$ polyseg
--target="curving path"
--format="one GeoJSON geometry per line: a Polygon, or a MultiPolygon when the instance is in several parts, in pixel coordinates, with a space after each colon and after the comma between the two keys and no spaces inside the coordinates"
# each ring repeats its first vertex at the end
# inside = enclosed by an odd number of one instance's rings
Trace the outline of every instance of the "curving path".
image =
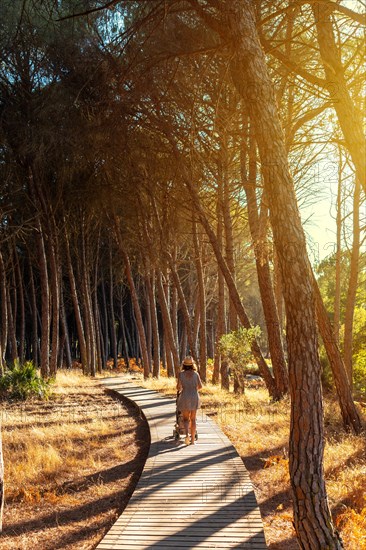
{"type": "Polygon", "coordinates": [[[136,403],[147,419],[151,434],[151,446],[142,475],[125,510],[97,547],[98,550],[156,550],[205,548],[263,550],[267,548],[265,541],[260,513],[248,473],[234,447],[214,422],[199,410],[197,417],[199,438],[197,445],[185,446],[183,440],[176,442],[173,438],[173,428],[175,420],[175,399],[165,397],[157,392],[140,387],[121,377],[103,379],[103,385],[136,403]]]}

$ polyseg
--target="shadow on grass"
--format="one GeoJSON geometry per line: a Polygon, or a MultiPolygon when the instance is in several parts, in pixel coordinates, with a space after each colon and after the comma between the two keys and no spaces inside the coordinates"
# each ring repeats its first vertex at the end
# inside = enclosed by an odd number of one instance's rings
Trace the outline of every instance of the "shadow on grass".
{"type": "MultiPolygon", "coordinates": [[[[123,511],[132,495],[143,470],[149,449],[150,437],[148,426],[145,420],[141,418],[138,409],[132,406],[130,401],[120,398],[129,415],[135,419],[137,425],[135,429],[129,429],[124,432],[117,431],[112,434],[98,436],[103,442],[117,435],[125,435],[135,432],[135,444],[137,448],[136,456],[127,462],[110,467],[62,484],[53,489],[49,487],[45,488],[46,492],[51,491],[59,495],[71,494],[80,495],[80,499],[83,503],[76,506],[70,505],[66,510],[63,504],[51,512],[49,506],[46,513],[38,512],[38,517],[5,524],[2,533],[2,538],[14,540],[14,548],[18,548],[17,539],[23,540],[24,536],[44,532],[55,529],[54,536],[51,542],[47,536],[42,543],[42,550],[51,550],[68,547],[73,549],[76,544],[93,537],[99,532],[100,539],[108,531],[115,520],[123,511]],[[106,495],[96,499],[93,487],[117,483],[125,480],[124,487],[119,490],[110,489],[106,495]],[[64,526],[69,528],[63,531],[64,526]],[[90,520],[90,525],[85,526],[90,520]],[[126,485],[126,479],[130,476],[126,485]]],[[[88,440],[89,436],[85,439],[78,438],[74,441],[75,446],[88,440]]]]}

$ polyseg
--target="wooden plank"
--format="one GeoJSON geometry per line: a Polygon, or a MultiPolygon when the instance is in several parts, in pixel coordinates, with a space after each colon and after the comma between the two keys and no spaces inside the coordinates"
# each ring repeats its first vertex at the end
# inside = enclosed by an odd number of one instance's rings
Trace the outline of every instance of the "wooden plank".
{"type": "Polygon", "coordinates": [[[198,440],[196,445],[185,446],[183,439],[173,440],[176,400],[165,397],[154,391],[139,387],[122,377],[102,381],[108,388],[126,397],[138,405],[148,421],[151,437],[150,451],[143,472],[126,509],[96,548],[107,550],[127,550],[209,548],[227,549],[266,550],[262,521],[248,472],[230,441],[221,431],[216,424],[201,411],[198,416],[198,440]]]}

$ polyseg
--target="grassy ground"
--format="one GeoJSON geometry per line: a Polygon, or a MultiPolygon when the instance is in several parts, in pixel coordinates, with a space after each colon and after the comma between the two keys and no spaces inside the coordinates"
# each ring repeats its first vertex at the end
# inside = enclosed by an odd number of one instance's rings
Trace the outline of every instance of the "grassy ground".
{"type": "MultiPolygon", "coordinates": [[[[294,550],[298,548],[292,524],[293,517],[288,468],[289,401],[273,404],[268,403],[268,393],[262,388],[247,389],[244,396],[238,397],[209,384],[202,391],[202,409],[216,420],[235,446],[249,471],[263,518],[266,538],[270,550],[294,550]]],[[[342,535],[347,550],[366,550],[366,441],[364,436],[354,436],[343,432],[337,403],[330,399],[325,400],[326,443],[324,463],[329,502],[333,513],[335,522],[342,535]]],[[[175,381],[167,378],[143,381],[141,376],[141,384],[169,395],[175,395],[175,381]]]]}
{"type": "Polygon", "coordinates": [[[4,512],[4,529],[0,541],[1,550],[22,550],[37,548],[41,550],[77,550],[94,548],[119,515],[127,503],[141,472],[149,446],[149,433],[145,422],[141,420],[135,408],[121,402],[106,394],[96,381],[82,376],[77,372],[58,372],[54,394],[48,402],[36,401],[1,405],[4,459],[5,465],[6,501],[4,512]]]}
{"type": "MultiPolygon", "coordinates": [[[[146,426],[132,406],[123,404],[105,393],[96,381],[82,376],[77,372],[67,373],[59,372],[54,394],[48,402],[34,401],[24,404],[2,404],[2,425],[6,481],[6,504],[4,514],[4,531],[0,541],[1,550],[27,550],[35,547],[44,550],[77,550],[94,548],[124,508],[138,479],[147,454],[149,437],[146,426]]],[[[239,398],[208,384],[202,391],[202,408],[215,419],[234,444],[250,473],[262,514],[269,550],[294,550],[298,548],[292,526],[292,511],[287,458],[289,422],[289,402],[269,404],[267,392],[261,387],[249,389],[239,398]]],[[[328,494],[335,521],[342,534],[346,550],[366,550],[366,439],[342,432],[337,403],[327,399],[325,405],[326,441],[325,466],[328,494]]],[[[170,395],[175,395],[175,381],[164,377],[158,380],[143,381],[141,374],[136,372],[134,381],[170,395]]]]}

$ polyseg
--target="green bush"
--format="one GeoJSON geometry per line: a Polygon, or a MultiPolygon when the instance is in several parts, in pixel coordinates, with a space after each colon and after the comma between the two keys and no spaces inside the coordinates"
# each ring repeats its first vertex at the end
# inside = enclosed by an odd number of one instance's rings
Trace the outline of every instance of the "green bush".
{"type": "Polygon", "coordinates": [[[238,368],[242,371],[246,371],[252,366],[253,358],[251,347],[251,342],[261,335],[261,330],[259,326],[256,326],[249,329],[242,328],[223,335],[220,339],[219,344],[221,354],[230,361],[234,369],[238,368]]]}
{"type": "Polygon", "coordinates": [[[366,398],[366,349],[361,349],[358,354],[354,356],[353,372],[353,376],[354,388],[356,394],[361,397],[366,398]]]}
{"type": "Polygon", "coordinates": [[[329,391],[335,392],[335,387],[334,380],[330,364],[325,349],[322,344],[319,349],[319,353],[320,363],[322,368],[321,373],[321,379],[323,388],[329,391]]]}
{"type": "Polygon", "coordinates": [[[32,397],[36,397],[44,399],[48,398],[50,394],[51,388],[50,389],[51,382],[43,379],[38,375],[37,370],[33,363],[30,360],[21,365],[18,361],[15,361],[13,365],[8,368],[0,379],[0,393],[5,397],[24,400],[32,397]]]}

